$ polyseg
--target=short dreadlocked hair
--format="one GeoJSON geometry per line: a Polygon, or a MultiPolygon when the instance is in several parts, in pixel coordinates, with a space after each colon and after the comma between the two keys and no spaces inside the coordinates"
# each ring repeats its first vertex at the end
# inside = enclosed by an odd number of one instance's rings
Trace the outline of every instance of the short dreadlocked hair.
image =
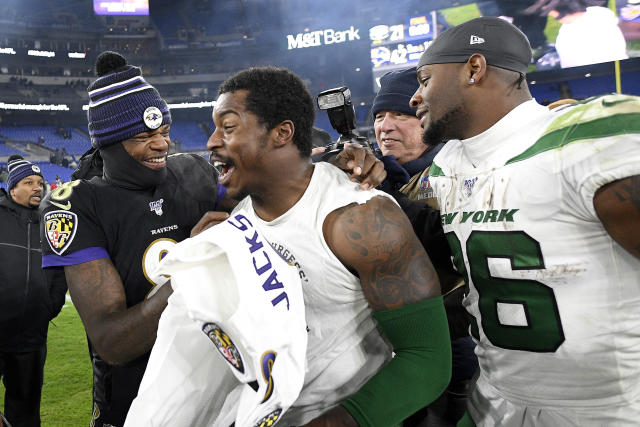
{"type": "Polygon", "coordinates": [[[312,129],[315,117],[315,107],[312,97],[301,78],[286,68],[268,67],[253,67],[236,73],[223,82],[219,88],[219,94],[234,92],[241,90],[248,90],[246,101],[246,109],[257,116],[259,120],[269,131],[285,120],[291,120],[296,128],[292,139],[303,157],[309,157],[311,153],[312,129]]]}

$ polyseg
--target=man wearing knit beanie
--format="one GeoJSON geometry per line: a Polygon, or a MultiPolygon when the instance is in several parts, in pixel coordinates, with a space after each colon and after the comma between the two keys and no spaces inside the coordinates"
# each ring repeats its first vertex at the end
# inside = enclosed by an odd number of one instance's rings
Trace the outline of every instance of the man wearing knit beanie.
{"type": "Polygon", "coordinates": [[[432,159],[444,144],[428,145],[422,143],[422,130],[420,123],[415,114],[416,110],[410,107],[409,101],[418,86],[415,67],[402,70],[392,71],[384,75],[380,80],[380,88],[373,102],[372,112],[374,119],[374,127],[377,143],[383,155],[381,159],[384,163],[388,175],[380,188],[384,191],[390,192],[398,190],[413,200],[425,201],[432,197],[430,188],[424,185],[432,159]]]}
{"type": "Polygon", "coordinates": [[[169,156],[171,115],[168,106],[156,89],[143,78],[140,68],[130,65],[117,53],[105,52],[97,58],[96,69],[98,77],[89,87],[88,127],[93,147],[102,160],[102,173],[90,173],[93,177],[88,180],[76,180],[58,187],[44,203],[41,232],[43,244],[43,267],[64,267],[71,296],[85,327],[89,340],[94,377],[92,426],[122,426],[131,403],[136,396],[156,334],[157,323],[172,289],[166,277],[152,275],[154,268],[175,243],[189,237],[191,229],[206,212],[215,211],[221,194],[213,167],[198,155],[180,154],[169,156]]]}
{"type": "MultiPolygon", "coordinates": [[[[379,188],[394,195],[405,211],[411,203],[403,199],[403,195],[413,201],[428,204],[437,209],[438,205],[429,182],[429,170],[433,159],[445,143],[429,144],[423,142],[420,122],[416,115],[416,110],[410,106],[410,100],[417,89],[416,68],[388,72],[380,80],[381,87],[374,100],[372,109],[376,139],[383,154],[382,160],[387,172],[387,177],[379,188]]],[[[424,408],[405,421],[404,426],[419,425],[427,416],[427,411],[443,419],[455,421],[464,411],[467,384],[477,369],[477,360],[474,354],[474,344],[470,337],[461,334],[456,325],[466,323],[466,314],[461,306],[463,277],[453,269],[450,260],[450,251],[440,225],[436,221],[437,230],[422,241],[438,274],[444,297],[453,345],[453,369],[451,382],[439,403],[428,408],[424,408]]]]}
{"type": "Polygon", "coordinates": [[[0,317],[0,379],[5,384],[4,409],[8,421],[13,426],[40,426],[40,403],[46,352],[46,340],[49,320],[56,316],[64,303],[66,285],[61,271],[42,272],[41,263],[41,248],[38,230],[39,215],[38,210],[44,190],[42,174],[38,166],[14,154],[8,160],[8,197],[0,200],[0,317]]]}
{"type": "Polygon", "coordinates": [[[34,208],[38,208],[43,194],[43,176],[39,167],[17,155],[10,157],[7,165],[8,173],[7,186],[11,199],[16,203],[26,207],[34,208]],[[25,180],[28,176],[31,180],[25,180]]]}

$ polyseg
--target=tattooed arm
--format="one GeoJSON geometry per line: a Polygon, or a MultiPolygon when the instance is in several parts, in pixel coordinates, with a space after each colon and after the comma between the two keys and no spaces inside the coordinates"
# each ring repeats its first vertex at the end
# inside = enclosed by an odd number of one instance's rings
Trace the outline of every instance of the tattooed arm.
{"type": "Polygon", "coordinates": [[[326,218],[323,228],[325,239],[331,249],[346,267],[359,276],[364,294],[374,312],[379,328],[393,346],[395,357],[356,393],[344,402],[309,423],[308,427],[375,425],[394,425],[439,396],[449,382],[451,365],[449,335],[441,297],[438,279],[431,263],[409,222],[398,206],[385,197],[375,197],[361,205],[349,205],[333,212],[326,218]]]}
{"type": "Polygon", "coordinates": [[[159,318],[167,304],[167,300],[172,291],[171,286],[163,285],[154,296],[134,306],[127,308],[125,293],[121,279],[109,258],[103,258],[76,265],[64,266],[70,295],[85,327],[88,336],[99,355],[108,363],[114,365],[124,364],[138,357],[151,349],[155,341],[159,318]]]}
{"type": "Polygon", "coordinates": [[[598,189],[593,200],[595,209],[604,227],[613,239],[638,259],[640,259],[640,175],[636,175],[627,178],[612,182],[598,189]]]}
{"type": "Polygon", "coordinates": [[[325,221],[323,231],[329,247],[346,267],[356,272],[360,279],[365,297],[374,311],[390,309],[417,302],[426,298],[440,296],[440,287],[437,276],[431,262],[414,232],[407,218],[398,206],[386,197],[375,197],[364,204],[346,206],[331,213],[325,221]]]}

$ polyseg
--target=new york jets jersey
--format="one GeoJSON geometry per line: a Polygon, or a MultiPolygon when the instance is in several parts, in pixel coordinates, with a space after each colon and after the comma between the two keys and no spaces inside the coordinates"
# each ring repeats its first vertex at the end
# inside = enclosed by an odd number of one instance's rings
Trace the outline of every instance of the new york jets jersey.
{"type": "Polygon", "coordinates": [[[482,134],[463,141],[449,141],[435,159],[430,172],[430,180],[439,202],[443,227],[452,250],[457,268],[465,277],[469,286],[464,305],[473,318],[471,332],[479,344],[476,351],[481,368],[481,380],[491,385],[504,399],[535,407],[593,407],[605,405],[623,405],[640,399],[640,262],[615,242],[602,226],[593,206],[593,197],[598,188],[610,182],[640,173],[640,100],[631,96],[608,95],[550,111],[531,100],[520,105],[482,134]]]}

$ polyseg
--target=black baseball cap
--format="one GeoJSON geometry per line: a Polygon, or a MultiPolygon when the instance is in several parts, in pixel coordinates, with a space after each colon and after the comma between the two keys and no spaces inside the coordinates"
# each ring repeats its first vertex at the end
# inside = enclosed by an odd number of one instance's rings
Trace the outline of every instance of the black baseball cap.
{"type": "Polygon", "coordinates": [[[532,53],[529,41],[523,32],[506,20],[495,17],[480,17],[466,22],[445,31],[438,36],[422,55],[417,66],[418,69],[424,65],[450,63],[466,63],[471,55],[478,53],[483,55],[489,65],[525,74],[528,67],[531,62],[532,53]]]}

